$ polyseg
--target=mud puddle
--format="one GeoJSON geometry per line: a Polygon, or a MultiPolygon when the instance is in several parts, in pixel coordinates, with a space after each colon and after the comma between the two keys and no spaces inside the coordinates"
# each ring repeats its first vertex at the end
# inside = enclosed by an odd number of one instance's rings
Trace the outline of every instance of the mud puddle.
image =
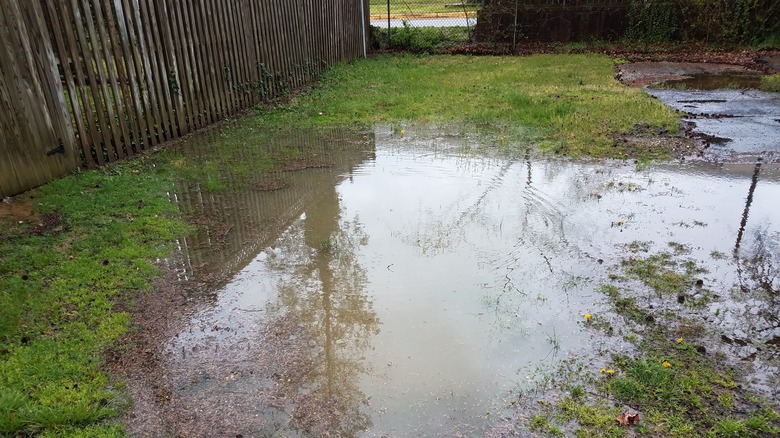
{"type": "Polygon", "coordinates": [[[198,285],[188,297],[188,311],[161,344],[159,357],[144,383],[155,387],[157,414],[164,421],[151,431],[131,421],[130,430],[149,435],[169,433],[175,436],[500,436],[517,390],[564,358],[581,357],[600,367],[594,352],[607,347],[615,352],[632,348],[622,337],[605,337],[585,327],[583,315],[605,309],[604,297],[595,290],[607,277],[607,266],[619,264],[632,242],[648,242],[649,250],[666,250],[671,242],[691,247],[691,255],[710,269],[704,280],[721,298],[703,312],[722,339],[710,350],[723,350],[749,368],[757,389],[771,392],[777,363],[776,303],[780,205],[780,168],[770,165],[669,164],[641,171],[622,162],[578,163],[486,152],[479,138],[454,130],[384,127],[356,139],[335,134],[326,139],[302,135],[300,142],[319,149],[317,156],[328,165],[287,172],[279,190],[259,190],[238,176],[225,176],[242,188],[214,194],[193,183],[177,187],[173,197],[185,210],[206,212],[224,227],[182,238],[180,256],[171,262],[184,286],[198,285]],[[752,293],[759,282],[765,293],[752,293]]]}
{"type": "Polygon", "coordinates": [[[652,88],[672,89],[681,90],[707,90],[730,89],[744,90],[745,89],[758,89],[761,84],[761,75],[757,74],[743,73],[720,73],[716,74],[708,73],[699,73],[688,75],[682,78],[669,80],[653,85],[652,88]]]}
{"type": "Polygon", "coordinates": [[[705,149],[702,157],[710,161],[750,163],[760,159],[766,162],[780,162],[780,94],[760,91],[761,73],[737,66],[721,64],[708,64],[661,62],[642,62],[619,66],[618,78],[631,85],[645,87],[646,91],[669,106],[686,114],[684,120],[692,126],[692,135],[703,143],[705,149]]]}
{"type": "Polygon", "coordinates": [[[650,88],[646,91],[671,107],[687,114],[684,120],[693,124],[693,134],[705,142],[707,147],[705,157],[714,160],[736,162],[750,162],[759,159],[776,163],[780,158],[780,94],[749,89],[680,90],[676,89],[654,89],[650,88]]]}

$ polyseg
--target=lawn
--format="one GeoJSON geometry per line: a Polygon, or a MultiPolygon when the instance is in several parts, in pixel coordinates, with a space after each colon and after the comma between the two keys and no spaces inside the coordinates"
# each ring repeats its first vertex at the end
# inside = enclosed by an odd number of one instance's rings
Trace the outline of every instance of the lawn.
{"type": "Polygon", "coordinates": [[[614,79],[615,61],[607,56],[583,54],[579,55],[536,55],[525,57],[416,56],[407,55],[383,56],[336,67],[325,75],[318,86],[276,110],[260,113],[256,118],[258,124],[302,126],[412,122],[429,123],[459,123],[512,131],[518,141],[532,141],[549,151],[575,156],[624,157],[630,152],[615,146],[615,135],[629,132],[641,126],[676,132],[679,126],[679,115],[642,91],[625,86],[614,79]]]}

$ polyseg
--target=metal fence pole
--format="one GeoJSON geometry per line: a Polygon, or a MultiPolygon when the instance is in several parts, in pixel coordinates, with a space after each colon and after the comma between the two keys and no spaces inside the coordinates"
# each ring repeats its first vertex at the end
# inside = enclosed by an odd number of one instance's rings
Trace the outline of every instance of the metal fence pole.
{"type": "Polygon", "coordinates": [[[365,6],[366,0],[358,0],[360,3],[361,25],[362,45],[362,49],[363,59],[367,58],[366,30],[366,21],[365,6]]]}

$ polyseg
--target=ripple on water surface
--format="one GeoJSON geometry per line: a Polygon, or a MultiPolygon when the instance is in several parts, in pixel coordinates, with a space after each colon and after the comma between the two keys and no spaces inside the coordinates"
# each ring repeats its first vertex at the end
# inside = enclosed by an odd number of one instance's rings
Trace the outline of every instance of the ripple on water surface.
{"type": "MultiPolygon", "coordinates": [[[[552,369],[556,360],[573,355],[589,356],[601,341],[580,322],[583,314],[606,309],[602,295],[594,291],[626,254],[625,245],[637,241],[650,242],[650,251],[666,250],[670,241],[690,246],[690,257],[706,262],[709,279],[725,297],[741,280],[737,261],[767,247],[777,263],[780,172],[770,165],[663,165],[640,171],[624,163],[580,163],[483,152],[479,137],[407,128],[406,132],[378,127],[365,142],[312,138],[321,158],[331,164],[284,174],[285,188],[273,191],[243,190],[209,195],[190,184],[177,188],[176,199],[193,211],[207,211],[229,230],[220,236],[197,234],[183,238],[179,270],[187,282],[221,278],[198,299],[201,303],[180,332],[168,341],[161,372],[171,389],[169,409],[187,413],[177,432],[191,435],[410,436],[441,436],[481,434],[498,424],[510,405],[512,389],[522,388],[538,369],[552,369]]],[[[738,305],[722,304],[735,308],[728,318],[711,316],[734,339],[733,330],[744,325],[738,305]]],[[[612,348],[628,348],[616,335],[612,348]]],[[[759,366],[774,358],[754,357],[759,366]]]]}

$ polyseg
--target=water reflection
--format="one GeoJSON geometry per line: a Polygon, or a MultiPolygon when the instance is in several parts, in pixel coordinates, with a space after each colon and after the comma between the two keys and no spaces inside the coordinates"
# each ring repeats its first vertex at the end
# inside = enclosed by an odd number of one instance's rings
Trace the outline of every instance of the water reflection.
{"type": "MultiPolygon", "coordinates": [[[[171,425],[170,433],[191,436],[425,436],[482,435],[504,416],[509,391],[526,381],[535,369],[549,367],[553,356],[591,355],[599,341],[580,322],[584,313],[606,311],[603,297],[594,290],[607,279],[606,266],[618,265],[630,243],[647,240],[650,252],[667,251],[669,241],[691,246],[691,256],[711,268],[707,284],[723,292],[741,283],[747,298],[724,296],[704,316],[723,330],[754,326],[764,345],[772,347],[776,310],[779,205],[770,200],[780,191],[780,168],[772,165],[748,166],[668,164],[640,172],[625,163],[578,163],[554,160],[533,160],[528,150],[518,156],[480,150],[477,139],[459,131],[414,133],[380,127],[368,137],[339,134],[305,140],[330,167],[309,168],[284,175],[286,188],[259,192],[236,176],[237,189],[214,194],[195,185],[179,186],[175,199],[194,211],[209,212],[230,230],[221,237],[214,229],[183,239],[182,279],[212,284],[181,331],[166,343],[167,356],[160,367],[167,396],[166,409],[185,419],[171,425]],[[376,149],[362,145],[364,137],[376,142],[376,149]],[[728,320],[717,306],[729,306],[728,320]],[[735,258],[711,256],[716,253],[735,254],[735,258]]],[[[755,357],[766,370],[776,369],[776,356],[755,357]]],[[[615,349],[630,348],[617,334],[609,341],[615,349]]]]}
{"type": "MultiPolygon", "coordinates": [[[[182,207],[209,222],[195,233],[181,239],[179,279],[206,291],[194,299],[213,305],[197,310],[184,330],[168,343],[166,359],[161,365],[167,400],[165,408],[169,416],[186,419],[170,426],[173,432],[189,436],[254,435],[354,436],[371,426],[371,417],[363,411],[367,397],[359,390],[357,375],[368,372],[361,353],[370,346],[370,337],[379,332],[379,321],[365,290],[366,275],[355,254],[367,238],[357,218],[344,219],[335,187],[343,180],[350,178],[354,168],[374,156],[372,135],[346,131],[284,133],[282,137],[270,139],[274,147],[294,148],[307,157],[317,157],[314,167],[311,159],[276,178],[284,178],[283,190],[257,190],[258,181],[246,182],[246,174],[226,173],[227,189],[210,191],[199,181],[179,184],[174,198],[182,207]]],[[[186,146],[185,154],[210,154],[196,144],[186,146]]]]}
{"type": "Polygon", "coordinates": [[[329,186],[319,200],[306,206],[302,226],[278,239],[276,248],[284,257],[268,257],[268,267],[283,279],[278,286],[278,301],[266,308],[280,319],[295,321],[295,329],[285,334],[289,338],[286,348],[299,351],[300,358],[287,365],[283,373],[276,377],[275,398],[285,401],[290,417],[289,428],[313,436],[335,436],[352,437],[371,427],[371,417],[362,409],[367,400],[358,384],[360,375],[370,370],[361,357],[371,345],[371,337],[379,332],[379,322],[370,298],[366,296],[366,275],[355,254],[367,239],[358,220],[346,221],[340,217],[339,199],[334,186],[329,186]]]}
{"type": "Polygon", "coordinates": [[[756,187],[757,186],[761,169],[761,161],[757,161],[755,165],[755,169],[751,180],[751,184],[746,198],[745,205],[734,249],[734,256],[739,258],[739,250],[747,222],[756,187]]]}
{"type": "Polygon", "coordinates": [[[300,130],[276,133],[260,144],[247,145],[235,151],[220,151],[220,136],[218,131],[205,139],[198,137],[177,147],[181,154],[201,166],[209,166],[215,155],[237,153],[239,161],[262,165],[263,154],[269,152],[289,151],[290,155],[300,155],[307,158],[293,164],[283,171],[269,176],[262,172],[250,173],[229,168],[221,170],[218,182],[201,180],[181,181],[175,188],[171,198],[182,210],[190,213],[197,228],[196,232],[181,239],[178,272],[181,280],[204,283],[209,289],[226,281],[239,271],[302,214],[306,206],[325,196],[341,179],[349,177],[356,167],[374,158],[374,144],[373,133],[348,129],[336,129],[324,131],[300,130]],[[214,185],[221,189],[210,189],[214,185]]]}

